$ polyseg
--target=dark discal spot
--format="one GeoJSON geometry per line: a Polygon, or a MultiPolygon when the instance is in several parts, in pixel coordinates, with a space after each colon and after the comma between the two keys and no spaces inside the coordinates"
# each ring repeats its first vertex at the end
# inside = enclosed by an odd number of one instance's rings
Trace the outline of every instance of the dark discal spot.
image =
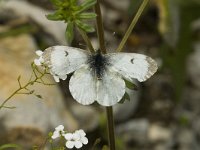
{"type": "Polygon", "coordinates": [[[65,56],[68,56],[68,52],[66,50],[65,52],[65,56]]]}
{"type": "Polygon", "coordinates": [[[96,54],[92,55],[88,58],[88,62],[90,66],[91,67],[94,74],[98,80],[101,80],[104,73],[106,69],[106,66],[109,65],[108,60],[108,58],[103,55],[102,55],[100,51],[99,50],[96,54]]]}
{"type": "Polygon", "coordinates": [[[134,63],[134,59],[133,57],[130,61],[133,65],[134,63]]]}

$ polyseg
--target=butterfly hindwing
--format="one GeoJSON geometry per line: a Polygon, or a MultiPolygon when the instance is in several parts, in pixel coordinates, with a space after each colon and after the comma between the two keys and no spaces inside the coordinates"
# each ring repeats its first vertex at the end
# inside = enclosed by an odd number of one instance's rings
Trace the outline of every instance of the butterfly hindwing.
{"type": "Polygon", "coordinates": [[[107,70],[103,75],[101,80],[97,80],[97,95],[96,99],[98,103],[104,106],[111,106],[115,104],[120,101],[123,96],[125,93],[125,83],[124,81],[119,74],[115,72],[111,72],[110,70],[107,70]]]}
{"type": "Polygon", "coordinates": [[[80,103],[84,105],[88,105],[94,102],[96,97],[96,82],[95,78],[92,74],[90,69],[88,65],[86,65],[75,71],[71,78],[69,82],[69,89],[74,99],[80,103]]]}
{"type": "Polygon", "coordinates": [[[120,101],[123,96],[125,92],[125,84],[123,79],[116,73],[108,71],[104,72],[101,79],[97,79],[92,73],[91,69],[88,65],[84,65],[86,66],[82,67],[76,71],[75,72],[72,76],[69,83],[69,88],[72,95],[75,100],[84,105],[87,105],[92,103],[95,101],[104,106],[111,106],[115,104],[120,101]]]}
{"type": "Polygon", "coordinates": [[[65,75],[63,74],[68,74],[76,70],[81,67],[81,66],[87,62],[88,56],[89,53],[86,51],[81,49],[65,46],[53,46],[46,49],[43,54],[44,62],[50,69],[54,74],[65,75]]]}
{"type": "Polygon", "coordinates": [[[152,76],[156,71],[157,69],[157,65],[155,61],[149,57],[145,55],[133,53],[109,53],[111,54],[106,54],[107,57],[109,57],[110,68],[115,71],[122,75],[125,78],[131,81],[134,78],[141,82],[145,81],[146,80],[152,76]]]}

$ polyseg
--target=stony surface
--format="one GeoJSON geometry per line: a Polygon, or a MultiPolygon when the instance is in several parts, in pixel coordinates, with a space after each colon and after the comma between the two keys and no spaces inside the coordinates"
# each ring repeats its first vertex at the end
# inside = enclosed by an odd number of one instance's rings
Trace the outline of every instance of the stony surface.
{"type": "Polygon", "coordinates": [[[192,83],[199,88],[200,88],[200,82],[199,78],[200,74],[200,58],[199,60],[200,56],[200,43],[196,43],[198,44],[195,44],[194,48],[194,52],[189,56],[187,66],[188,64],[187,70],[189,77],[192,83]]]}
{"type": "Polygon", "coordinates": [[[0,13],[2,13],[7,10],[13,11],[12,12],[12,14],[22,17],[26,17],[30,18],[34,21],[41,26],[42,26],[43,30],[50,34],[52,36],[57,40],[57,43],[64,44],[66,44],[65,36],[63,33],[65,32],[66,26],[63,22],[57,21],[59,22],[48,20],[45,15],[46,15],[53,12],[51,12],[46,10],[31,4],[25,1],[21,0],[9,0],[3,4],[3,8],[0,11],[0,13]]]}
{"type": "Polygon", "coordinates": [[[75,117],[78,122],[79,128],[81,128],[85,130],[86,131],[92,131],[96,129],[98,127],[99,123],[99,114],[98,112],[94,107],[90,106],[84,106],[80,104],[76,103],[74,103],[71,107],[72,113],[74,117],[75,117]]]}
{"type": "Polygon", "coordinates": [[[151,124],[148,131],[148,138],[150,142],[165,141],[165,142],[170,140],[171,137],[172,139],[172,131],[168,128],[160,126],[162,125],[155,124],[151,124]]]}
{"type": "Polygon", "coordinates": [[[132,116],[134,115],[134,111],[135,112],[138,105],[139,93],[139,91],[135,91],[127,89],[127,93],[128,92],[130,97],[130,101],[126,100],[123,104],[119,104],[115,106],[114,107],[114,115],[116,122],[119,122],[127,120],[132,116]]]}
{"type": "MultiPolygon", "coordinates": [[[[142,150],[200,150],[200,120],[199,116],[200,112],[200,103],[199,99],[200,95],[200,47],[198,41],[194,46],[194,50],[189,57],[187,64],[187,77],[186,86],[180,102],[175,102],[173,99],[175,92],[172,73],[164,67],[165,63],[160,55],[160,45],[165,44],[161,38],[157,28],[159,20],[158,9],[150,3],[149,6],[142,15],[129,38],[123,51],[143,53],[160,60],[160,68],[159,72],[146,82],[140,84],[139,92],[131,92],[131,101],[126,101],[123,105],[119,104],[115,106],[114,110],[116,125],[116,135],[123,144],[125,150],[131,150],[135,149],[142,150]]],[[[29,149],[31,145],[37,144],[44,140],[47,133],[59,124],[64,124],[67,130],[73,131],[79,127],[89,132],[88,136],[95,137],[101,132],[102,141],[99,145],[106,143],[106,122],[102,128],[100,121],[106,119],[99,114],[105,109],[103,107],[89,106],[82,106],[75,102],[70,96],[69,91],[66,95],[67,82],[63,82],[63,90],[65,93],[65,99],[57,86],[50,86],[36,85],[32,87],[38,94],[42,95],[43,99],[39,99],[32,95],[20,95],[14,96],[8,104],[10,106],[17,106],[17,108],[12,110],[6,109],[0,110],[0,144],[14,141],[20,145],[24,145],[25,149],[29,149]]],[[[13,28],[13,23],[19,22],[25,20],[25,24],[34,23],[39,30],[26,34],[21,34],[12,37],[0,38],[0,73],[1,77],[0,84],[0,103],[9,96],[17,87],[17,79],[18,75],[22,75],[21,80],[25,83],[31,74],[30,63],[35,56],[34,51],[39,48],[36,43],[43,33],[47,35],[44,39],[50,45],[66,43],[64,37],[65,25],[61,22],[48,21],[45,17],[50,11],[45,10],[44,7],[50,9],[53,7],[42,6],[46,3],[51,4],[45,0],[40,1],[30,0],[35,4],[33,5],[24,0],[9,0],[2,3],[0,10],[0,23],[3,27],[0,26],[0,33],[20,26],[22,24],[16,24],[13,28]],[[34,38],[30,35],[34,34],[34,38]]],[[[109,52],[114,52],[124,34],[125,30],[130,22],[131,14],[128,15],[128,7],[130,10],[130,0],[121,0],[113,1],[109,0],[107,1],[102,1],[101,6],[104,21],[106,46],[109,52]]],[[[199,19],[190,26],[195,33],[199,38],[199,19]]],[[[95,34],[89,34],[95,49],[98,49],[98,41],[95,34]]],[[[130,13],[135,13],[139,6],[139,1],[135,1],[130,13]]],[[[46,81],[54,82],[49,76],[46,81]]],[[[158,0],[156,0],[152,2],[157,4],[158,0]]],[[[175,51],[169,51],[173,55],[175,51]]],[[[86,45],[82,41],[81,45],[86,45]]],[[[89,141],[90,145],[94,144],[89,141]]],[[[82,39],[78,34],[78,38],[82,39]]],[[[117,144],[121,143],[117,140],[117,144]]],[[[194,37],[195,41],[198,38],[194,37]]]]}
{"type": "Polygon", "coordinates": [[[122,138],[126,143],[130,142],[134,142],[135,144],[135,142],[139,144],[143,144],[147,141],[148,137],[148,132],[149,124],[148,120],[144,119],[135,119],[124,123],[125,124],[118,125],[116,128],[117,135],[121,137],[119,138],[122,138]]]}
{"type": "MultiPolygon", "coordinates": [[[[57,125],[62,124],[66,127],[67,130],[73,130],[77,129],[78,124],[71,114],[67,110],[65,106],[63,101],[64,99],[58,87],[59,86],[45,86],[40,84],[36,84],[30,88],[34,89],[36,93],[41,95],[44,99],[40,99],[33,95],[16,95],[6,104],[9,106],[16,106],[17,108],[12,110],[4,108],[0,110],[0,122],[1,130],[0,132],[1,136],[6,134],[10,134],[15,131],[18,136],[16,135],[15,138],[18,138],[21,133],[28,129],[33,137],[33,139],[38,138],[37,135],[47,135],[47,132],[54,129],[57,125]]],[[[0,40],[0,72],[1,76],[0,85],[0,103],[1,103],[17,89],[18,87],[17,79],[20,74],[22,83],[26,83],[31,75],[31,68],[30,64],[36,56],[35,53],[36,48],[35,43],[31,36],[26,34],[22,34],[15,37],[8,37],[0,40]]],[[[54,83],[53,79],[49,77],[45,77],[48,83],[54,83]]],[[[10,140],[10,142],[19,140],[12,137],[10,140]]],[[[29,132],[28,132],[23,136],[28,136],[29,132]]]]}

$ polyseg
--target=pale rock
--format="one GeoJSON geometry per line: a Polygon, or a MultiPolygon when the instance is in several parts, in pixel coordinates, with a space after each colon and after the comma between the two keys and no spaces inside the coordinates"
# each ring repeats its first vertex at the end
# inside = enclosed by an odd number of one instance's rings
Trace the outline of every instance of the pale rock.
{"type": "MultiPolygon", "coordinates": [[[[115,33],[117,33],[122,34],[120,33],[125,32],[126,26],[127,26],[126,21],[127,18],[125,17],[124,19],[124,15],[121,11],[107,8],[106,6],[102,5],[101,9],[102,11],[102,17],[104,22],[104,26],[107,31],[111,31],[112,33],[112,39],[114,39],[114,38],[118,39],[119,38],[115,37],[115,33]]],[[[105,38],[107,38],[107,36],[105,33],[105,38]]],[[[115,43],[110,43],[113,44],[115,43]]],[[[109,44],[108,45],[109,47],[109,44]]]]}
{"type": "Polygon", "coordinates": [[[27,17],[31,18],[40,25],[42,26],[45,31],[53,36],[58,42],[62,44],[66,44],[65,35],[64,33],[66,28],[66,24],[62,21],[52,21],[47,19],[45,15],[52,13],[52,12],[46,10],[31,4],[25,1],[21,0],[9,0],[4,3],[2,8],[0,10],[0,14],[1,12],[1,11],[10,10],[14,12],[16,16],[17,15],[23,17],[27,17]]]}
{"type": "Polygon", "coordinates": [[[192,25],[191,26],[194,31],[199,30],[200,28],[200,18],[196,20],[192,23],[192,25]]]}
{"type": "Polygon", "coordinates": [[[167,147],[165,143],[158,143],[154,146],[153,150],[170,150],[168,146],[167,147]]]}
{"type": "Polygon", "coordinates": [[[71,107],[71,109],[72,113],[78,122],[79,128],[81,128],[85,130],[86,131],[92,131],[98,127],[99,123],[99,114],[95,108],[91,106],[87,106],[81,105],[77,103],[74,103],[71,107]]]}
{"type": "Polygon", "coordinates": [[[135,119],[124,123],[117,126],[116,127],[116,131],[117,135],[121,137],[124,141],[128,143],[129,142],[133,141],[139,143],[139,144],[143,144],[146,143],[148,136],[147,138],[148,133],[149,123],[147,119],[135,119]]]}
{"type": "Polygon", "coordinates": [[[165,141],[169,141],[172,136],[172,131],[170,129],[157,124],[153,124],[149,127],[148,134],[148,138],[150,142],[154,142],[165,141]]]}
{"type": "Polygon", "coordinates": [[[114,109],[114,116],[116,117],[114,117],[117,122],[124,121],[128,119],[132,116],[133,116],[134,112],[135,112],[138,105],[139,96],[139,92],[137,91],[135,91],[127,89],[126,90],[130,97],[130,102],[129,100],[125,100],[123,104],[118,104],[113,107],[114,109]]]}
{"type": "Polygon", "coordinates": [[[195,138],[195,133],[190,129],[183,128],[185,129],[181,129],[177,131],[177,136],[175,140],[177,140],[177,141],[180,146],[180,148],[178,149],[183,150],[199,150],[200,146],[200,145],[196,137],[195,138]]]}
{"type": "Polygon", "coordinates": [[[117,9],[125,12],[126,10],[127,12],[127,8],[128,9],[130,4],[130,0],[117,0],[113,1],[111,0],[107,0],[106,3],[107,5],[111,5],[111,6],[116,8],[117,9]]]}
{"type": "MultiPolygon", "coordinates": [[[[15,136],[18,138],[23,136],[28,137],[29,132],[25,132],[27,129],[31,131],[35,131],[40,133],[46,136],[49,131],[53,131],[55,127],[61,124],[65,126],[66,130],[75,130],[78,126],[76,121],[71,114],[66,108],[64,104],[64,99],[57,85],[50,86],[46,86],[41,84],[36,84],[30,88],[34,89],[36,93],[42,95],[42,100],[33,95],[14,95],[6,104],[6,106],[15,106],[15,109],[10,109],[2,108],[0,111],[0,124],[1,128],[0,132],[0,136],[3,136],[5,134],[11,134],[15,131],[16,134],[20,134],[21,136],[15,136]],[[20,129],[20,132],[17,130],[20,129]],[[23,134],[21,135],[22,130],[23,134]]],[[[27,83],[27,82],[31,75],[32,70],[30,65],[33,60],[37,57],[35,53],[36,47],[35,43],[31,36],[26,34],[22,34],[17,36],[4,38],[0,40],[0,72],[1,76],[0,85],[0,104],[14,92],[19,87],[17,80],[18,76],[21,75],[22,84],[27,83]]],[[[47,76],[43,79],[49,83],[55,83],[53,79],[47,75],[47,76]]],[[[32,137],[32,139],[37,138],[38,134],[32,134],[36,137],[32,137]]],[[[18,139],[12,139],[15,141],[18,139]]]]}
{"type": "Polygon", "coordinates": [[[192,83],[196,86],[200,88],[200,77],[199,79],[200,75],[200,58],[199,60],[200,56],[200,43],[197,43],[194,47],[194,52],[189,56],[187,64],[187,72],[192,83]]]}

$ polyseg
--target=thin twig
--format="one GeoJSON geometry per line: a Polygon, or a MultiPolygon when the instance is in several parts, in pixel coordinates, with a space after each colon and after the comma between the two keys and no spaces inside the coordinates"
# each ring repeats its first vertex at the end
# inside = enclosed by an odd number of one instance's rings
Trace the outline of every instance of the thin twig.
{"type": "Polygon", "coordinates": [[[107,53],[106,52],[105,42],[104,37],[104,32],[102,18],[100,6],[99,0],[97,0],[97,2],[95,6],[95,13],[97,14],[96,21],[97,32],[98,36],[100,49],[103,54],[107,53]]]}
{"type": "Polygon", "coordinates": [[[90,52],[94,53],[95,51],[89,38],[85,32],[78,28],[77,28],[82,37],[86,43],[90,51],[90,52]]]}
{"type": "MultiPolygon", "coordinates": [[[[26,90],[30,90],[28,88],[29,85],[33,85],[35,83],[39,81],[37,80],[41,80],[46,73],[47,75],[47,71],[45,70],[44,69],[44,73],[39,76],[38,77],[37,73],[34,71],[38,69],[34,68],[32,70],[32,74],[33,74],[35,75],[35,79],[31,81],[29,79],[28,83],[27,83],[23,86],[22,87],[21,83],[18,84],[20,85],[18,89],[13,92],[8,98],[6,98],[0,106],[0,110],[2,108],[16,108],[12,106],[11,107],[9,106],[5,106],[5,105],[14,95],[18,94],[22,94],[24,92],[19,92],[24,89],[26,90]]],[[[18,82],[21,82],[20,81],[18,77],[18,82]]],[[[29,93],[28,94],[32,94],[33,93],[29,93]]],[[[23,94],[27,94],[27,93],[25,93],[23,94]]],[[[41,73],[40,71],[39,73],[41,73]]]]}
{"type": "Polygon", "coordinates": [[[108,106],[110,107],[106,107],[107,119],[107,123],[109,135],[109,142],[110,150],[115,150],[115,137],[114,126],[113,111],[112,106],[108,106]]]}
{"type": "MultiPolygon", "coordinates": [[[[95,6],[95,12],[97,16],[96,19],[97,32],[99,43],[100,49],[103,54],[106,54],[107,51],[106,50],[105,44],[104,33],[102,18],[100,6],[99,0],[97,0],[97,2],[95,6]]],[[[110,150],[115,150],[115,141],[114,128],[113,117],[113,113],[112,106],[108,107],[106,107],[107,118],[108,122],[107,120],[108,126],[108,132],[109,144],[110,150]]]]}
{"type": "Polygon", "coordinates": [[[118,47],[116,51],[119,52],[122,50],[127,40],[136,24],[143,11],[149,0],[144,0],[141,5],[135,16],[132,21],[123,38],[118,47]]]}

